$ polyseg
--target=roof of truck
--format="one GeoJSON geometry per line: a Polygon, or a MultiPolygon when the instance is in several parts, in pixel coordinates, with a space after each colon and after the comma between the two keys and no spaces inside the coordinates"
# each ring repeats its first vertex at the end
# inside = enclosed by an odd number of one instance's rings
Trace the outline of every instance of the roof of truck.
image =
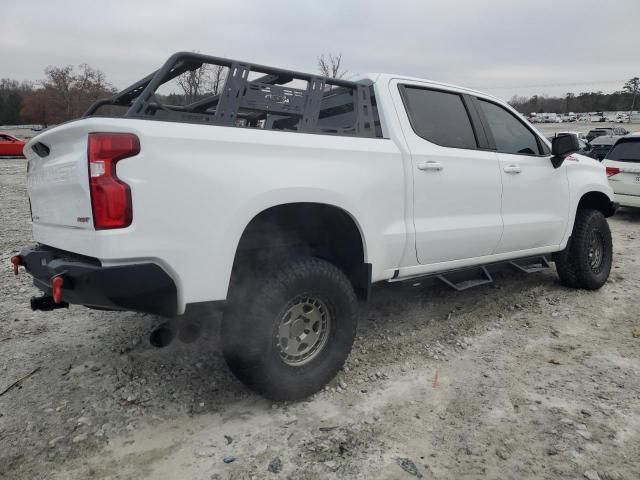
{"type": "Polygon", "coordinates": [[[368,73],[362,75],[355,79],[355,81],[368,80],[377,83],[386,83],[395,79],[405,81],[423,83],[431,86],[461,91],[469,94],[482,96],[484,97],[493,99],[504,103],[504,101],[494,96],[481,91],[458,85],[422,78],[398,74],[386,73],[368,73]]]}

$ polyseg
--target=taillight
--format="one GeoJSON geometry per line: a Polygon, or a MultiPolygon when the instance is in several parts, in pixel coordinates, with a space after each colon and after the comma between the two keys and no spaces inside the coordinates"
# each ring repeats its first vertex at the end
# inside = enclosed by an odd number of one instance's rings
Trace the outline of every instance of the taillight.
{"type": "Polygon", "coordinates": [[[619,173],[620,173],[620,169],[616,167],[606,167],[606,173],[607,177],[610,177],[619,173]]]}
{"type": "Polygon", "coordinates": [[[89,180],[94,224],[96,229],[108,229],[128,227],[131,223],[133,214],[132,209],[131,192],[129,186],[118,178],[116,174],[116,163],[120,160],[136,155],[140,152],[140,144],[137,136],[129,133],[89,133],[88,145],[89,180]]]}

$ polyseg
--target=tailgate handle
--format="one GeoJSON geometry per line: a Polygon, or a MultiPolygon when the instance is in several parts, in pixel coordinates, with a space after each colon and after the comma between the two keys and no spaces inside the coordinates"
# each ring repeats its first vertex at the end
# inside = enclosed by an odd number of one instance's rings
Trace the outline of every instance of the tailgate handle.
{"type": "Polygon", "coordinates": [[[43,158],[48,156],[50,152],[50,148],[46,145],[41,142],[37,142],[32,146],[32,150],[39,156],[43,158]]]}

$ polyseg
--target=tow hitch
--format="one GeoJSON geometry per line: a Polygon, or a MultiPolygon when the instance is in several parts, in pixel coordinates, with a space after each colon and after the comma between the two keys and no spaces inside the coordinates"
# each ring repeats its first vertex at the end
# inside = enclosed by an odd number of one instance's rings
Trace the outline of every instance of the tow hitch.
{"type": "MultiPolygon", "coordinates": [[[[57,275],[51,279],[52,296],[46,294],[40,297],[31,297],[30,302],[30,306],[32,310],[49,311],[56,309],[69,307],[68,303],[62,301],[62,287],[64,283],[64,277],[57,275]]],[[[19,271],[19,267],[25,265],[24,259],[20,255],[16,255],[10,258],[13,268],[14,274],[18,275],[19,271]]]]}
{"type": "Polygon", "coordinates": [[[46,294],[40,297],[31,297],[30,303],[32,310],[49,311],[60,308],[68,308],[69,304],[62,301],[62,287],[64,283],[64,278],[58,274],[51,279],[52,296],[46,294]]]}
{"type": "Polygon", "coordinates": [[[44,295],[40,297],[31,297],[30,302],[31,309],[34,311],[38,310],[43,311],[50,311],[55,309],[64,308],[68,308],[69,304],[66,302],[56,302],[52,296],[44,295]]]}

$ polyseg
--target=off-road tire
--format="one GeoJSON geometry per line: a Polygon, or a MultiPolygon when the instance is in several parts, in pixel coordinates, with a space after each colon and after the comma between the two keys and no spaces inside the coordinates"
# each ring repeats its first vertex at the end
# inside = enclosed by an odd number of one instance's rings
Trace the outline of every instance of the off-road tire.
{"type": "Polygon", "coordinates": [[[561,283],[568,287],[595,290],[600,288],[608,279],[612,263],[612,241],[611,234],[607,220],[600,211],[591,209],[580,209],[577,213],[571,238],[566,248],[554,256],[556,267],[561,283]],[[594,236],[598,238],[594,249],[594,236]],[[600,261],[594,261],[599,255],[600,261]]]}
{"type": "Polygon", "coordinates": [[[278,401],[302,399],[320,390],[337,374],[349,354],[355,337],[357,324],[357,301],[352,285],[344,273],[331,263],[318,258],[307,256],[281,261],[278,266],[272,264],[250,278],[236,280],[231,286],[229,307],[225,313],[222,324],[222,339],[224,359],[236,377],[252,390],[270,399],[278,401]],[[300,298],[312,298],[323,305],[324,311],[330,319],[326,329],[323,344],[306,363],[294,366],[285,362],[294,360],[283,358],[280,326],[300,298]]]}

